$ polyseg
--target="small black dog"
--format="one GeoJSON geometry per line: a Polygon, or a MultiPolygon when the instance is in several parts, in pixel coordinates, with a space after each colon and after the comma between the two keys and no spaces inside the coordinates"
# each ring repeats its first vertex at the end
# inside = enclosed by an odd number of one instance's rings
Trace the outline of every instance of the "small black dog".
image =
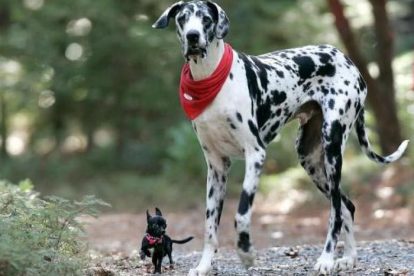
{"type": "Polygon", "coordinates": [[[151,216],[147,209],[147,228],[146,233],[142,241],[141,249],[140,254],[141,259],[144,260],[146,256],[151,257],[150,249],[154,249],[152,256],[152,262],[154,265],[154,274],[161,273],[161,266],[163,258],[168,255],[171,267],[173,265],[172,254],[172,243],[182,244],[187,242],[193,239],[193,237],[189,237],[183,240],[172,240],[169,236],[165,234],[165,230],[167,226],[166,221],[162,216],[161,211],[157,208],[155,208],[156,212],[156,216],[151,216]]]}

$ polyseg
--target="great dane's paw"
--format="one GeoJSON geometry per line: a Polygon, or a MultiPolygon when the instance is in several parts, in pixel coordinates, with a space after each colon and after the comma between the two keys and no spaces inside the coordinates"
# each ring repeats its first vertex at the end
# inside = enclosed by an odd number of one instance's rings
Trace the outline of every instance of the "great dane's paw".
{"type": "Polygon", "coordinates": [[[256,251],[251,246],[248,252],[246,252],[240,249],[237,250],[239,257],[243,264],[247,269],[253,266],[256,258],[256,251]]]}
{"type": "Polygon", "coordinates": [[[207,276],[210,270],[209,268],[203,268],[205,269],[199,268],[198,267],[194,269],[190,269],[189,274],[188,272],[188,276],[207,276]]]}
{"type": "Polygon", "coordinates": [[[336,260],[335,263],[335,270],[339,271],[343,271],[350,270],[354,268],[356,263],[356,258],[351,256],[345,256],[341,258],[336,260]]]}
{"type": "Polygon", "coordinates": [[[317,275],[328,275],[333,271],[334,267],[334,261],[332,257],[322,256],[320,257],[319,257],[316,264],[315,263],[314,269],[317,273],[317,275]]]}

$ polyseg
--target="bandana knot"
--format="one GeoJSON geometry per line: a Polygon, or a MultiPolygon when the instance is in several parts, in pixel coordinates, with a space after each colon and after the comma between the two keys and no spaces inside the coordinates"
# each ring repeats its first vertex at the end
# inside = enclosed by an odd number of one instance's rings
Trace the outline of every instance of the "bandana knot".
{"type": "Polygon", "coordinates": [[[229,44],[225,44],[224,53],[215,71],[208,77],[204,79],[196,81],[192,79],[190,68],[188,63],[184,64],[182,69],[181,76],[179,93],[180,97],[180,102],[187,117],[191,120],[193,120],[202,113],[209,104],[211,104],[223,86],[231,70],[233,59],[233,52],[232,48],[229,44]]]}

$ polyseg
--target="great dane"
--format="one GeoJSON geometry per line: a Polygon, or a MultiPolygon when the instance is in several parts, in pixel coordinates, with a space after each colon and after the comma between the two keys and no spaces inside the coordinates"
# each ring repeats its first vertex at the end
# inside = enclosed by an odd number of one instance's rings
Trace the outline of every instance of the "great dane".
{"type": "MultiPolygon", "coordinates": [[[[328,45],[318,45],[277,51],[257,56],[247,55],[233,50],[233,59],[230,72],[217,96],[199,116],[191,121],[201,145],[208,166],[204,247],[201,259],[197,267],[189,271],[189,275],[207,275],[211,270],[213,257],[218,247],[217,232],[225,195],[227,178],[232,156],[245,158],[245,176],[238,209],[234,223],[238,236],[237,244],[239,256],[247,268],[254,264],[254,252],[251,241],[250,228],[252,206],[266,154],[266,147],[288,121],[298,117],[300,124],[296,147],[300,162],[317,187],[330,201],[331,205],[328,231],[322,254],[317,260],[314,269],[321,274],[328,274],[334,270],[353,269],[357,258],[356,247],[353,232],[354,204],[340,190],[341,170],[345,145],[351,129],[355,126],[361,148],[369,158],[379,163],[389,163],[399,159],[406,149],[408,141],[404,141],[392,155],[382,157],[371,150],[364,124],[364,102],[367,92],[367,87],[360,73],[351,60],[335,47],[328,45]],[[345,230],[345,243],[344,256],[335,260],[334,255],[341,228],[345,230]]],[[[229,29],[229,19],[221,7],[212,1],[181,1],[169,6],[154,24],[153,28],[166,28],[171,18],[175,21],[177,33],[183,55],[191,71],[193,80],[203,80],[213,73],[221,60],[225,47],[223,40],[229,29]]]]}

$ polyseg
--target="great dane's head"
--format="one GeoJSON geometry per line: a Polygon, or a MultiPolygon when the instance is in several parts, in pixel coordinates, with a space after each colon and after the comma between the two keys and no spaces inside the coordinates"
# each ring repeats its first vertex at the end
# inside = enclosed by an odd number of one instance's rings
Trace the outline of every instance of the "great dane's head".
{"type": "Polygon", "coordinates": [[[157,21],[153,25],[154,28],[163,28],[167,27],[171,18],[175,20],[178,37],[181,43],[182,51],[185,58],[196,57],[206,57],[208,48],[214,39],[223,39],[227,34],[229,27],[229,21],[227,16],[220,6],[213,2],[209,1],[193,1],[189,2],[179,1],[167,8],[157,21]]]}

